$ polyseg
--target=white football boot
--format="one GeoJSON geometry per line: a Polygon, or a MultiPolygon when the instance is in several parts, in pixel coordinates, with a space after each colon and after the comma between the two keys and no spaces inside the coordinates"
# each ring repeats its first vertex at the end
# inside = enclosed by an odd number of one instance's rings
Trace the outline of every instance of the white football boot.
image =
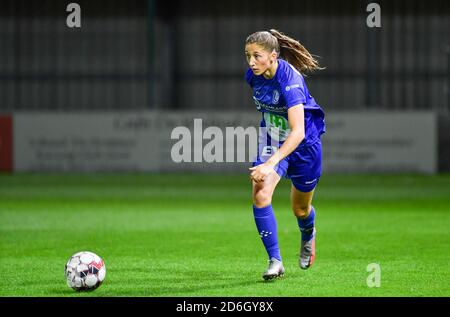
{"type": "Polygon", "coordinates": [[[265,281],[270,280],[276,278],[282,277],[284,274],[285,270],[283,266],[282,262],[273,257],[269,260],[269,265],[267,270],[264,272],[263,277],[265,281]]]}
{"type": "Polygon", "coordinates": [[[305,270],[312,266],[314,262],[315,258],[315,244],[316,230],[314,227],[312,237],[309,241],[304,241],[301,238],[301,241],[299,263],[300,268],[305,270]]]}

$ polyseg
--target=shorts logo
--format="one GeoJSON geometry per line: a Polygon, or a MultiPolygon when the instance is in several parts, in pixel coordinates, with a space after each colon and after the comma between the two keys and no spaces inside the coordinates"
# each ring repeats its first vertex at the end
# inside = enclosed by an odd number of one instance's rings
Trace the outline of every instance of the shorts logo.
{"type": "Polygon", "coordinates": [[[272,103],[275,104],[277,104],[279,101],[280,94],[279,94],[278,90],[274,90],[273,93],[272,103]]]}
{"type": "Polygon", "coordinates": [[[308,185],[313,183],[318,179],[314,179],[310,181],[306,181],[305,184],[306,185],[308,185]]]}

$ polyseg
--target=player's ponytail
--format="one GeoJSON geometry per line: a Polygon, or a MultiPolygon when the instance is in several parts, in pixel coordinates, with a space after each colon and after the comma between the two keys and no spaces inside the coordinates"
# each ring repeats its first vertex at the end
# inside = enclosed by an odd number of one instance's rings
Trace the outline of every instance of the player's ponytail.
{"type": "Polygon", "coordinates": [[[308,51],[304,46],[294,39],[290,37],[285,35],[277,30],[271,29],[269,32],[277,39],[279,46],[279,56],[288,62],[303,74],[317,70],[321,70],[325,68],[319,66],[319,62],[308,51]]]}
{"type": "Polygon", "coordinates": [[[246,44],[256,43],[256,44],[260,45],[269,52],[275,50],[280,57],[285,60],[297,69],[300,73],[305,74],[305,73],[323,69],[315,58],[307,51],[305,47],[295,40],[272,28],[270,31],[262,31],[256,32],[247,37],[246,44]]]}

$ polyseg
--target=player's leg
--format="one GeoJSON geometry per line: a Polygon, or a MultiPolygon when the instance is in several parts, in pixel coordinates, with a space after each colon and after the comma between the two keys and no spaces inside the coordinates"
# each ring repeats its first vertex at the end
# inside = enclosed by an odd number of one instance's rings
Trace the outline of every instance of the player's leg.
{"type": "Polygon", "coordinates": [[[298,224],[301,234],[299,265],[302,269],[307,269],[314,263],[315,257],[315,237],[316,233],[315,226],[315,211],[312,205],[312,201],[314,193],[314,189],[308,192],[304,192],[297,189],[292,183],[291,192],[291,202],[292,210],[297,219],[298,224]]]}
{"type": "Polygon", "coordinates": [[[253,212],[256,226],[269,258],[269,268],[263,273],[263,278],[267,280],[281,276],[284,274],[284,268],[281,261],[282,261],[278,242],[277,225],[275,215],[271,205],[273,193],[277,185],[281,178],[277,173],[272,173],[262,182],[257,183],[252,180],[253,212]]]}
{"type": "Polygon", "coordinates": [[[299,266],[303,269],[309,268],[313,263],[315,259],[315,240],[316,236],[315,223],[315,211],[312,202],[314,191],[318,183],[321,176],[321,161],[322,157],[321,152],[322,150],[320,141],[308,146],[293,154],[291,159],[290,168],[288,174],[291,178],[292,183],[291,192],[291,204],[294,214],[297,218],[298,225],[301,232],[301,240],[299,266]]]}

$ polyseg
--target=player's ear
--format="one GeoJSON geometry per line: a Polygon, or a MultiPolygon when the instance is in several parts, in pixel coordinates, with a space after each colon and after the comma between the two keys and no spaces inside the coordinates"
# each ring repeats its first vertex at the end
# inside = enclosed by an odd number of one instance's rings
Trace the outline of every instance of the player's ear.
{"type": "Polygon", "coordinates": [[[274,49],[270,55],[271,59],[271,63],[274,63],[277,59],[278,55],[274,49]]]}

